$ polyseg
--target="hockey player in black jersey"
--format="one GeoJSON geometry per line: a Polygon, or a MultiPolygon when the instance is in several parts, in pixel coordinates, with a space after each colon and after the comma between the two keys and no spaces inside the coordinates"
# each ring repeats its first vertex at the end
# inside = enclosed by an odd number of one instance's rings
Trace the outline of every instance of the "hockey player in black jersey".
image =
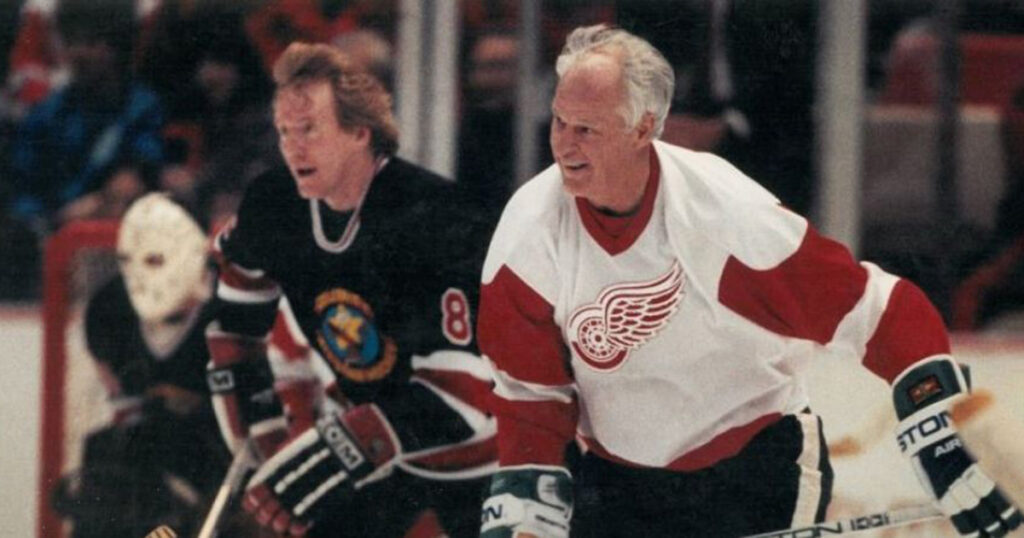
{"type": "Polygon", "coordinates": [[[75,537],[141,536],[162,522],[187,535],[196,531],[204,509],[203,501],[213,496],[230,457],[220,441],[205,382],[204,367],[208,359],[203,330],[210,320],[208,302],[213,286],[213,272],[208,264],[207,236],[183,208],[161,194],[150,194],[136,201],[125,214],[119,229],[117,245],[119,273],[90,297],[85,314],[85,338],[108,395],[112,411],[111,424],[86,437],[80,470],[63,479],[54,496],[55,508],[72,521],[75,537]]]}
{"type": "Polygon", "coordinates": [[[476,535],[482,489],[495,461],[494,422],[485,409],[490,385],[489,369],[477,351],[473,323],[488,223],[465,215],[453,184],[394,155],[398,144],[389,95],[372,77],[355,69],[341,53],[328,46],[296,43],[275,64],[274,120],[286,166],[255,180],[247,190],[235,221],[214,241],[221,268],[216,294],[218,314],[206,333],[211,353],[211,387],[222,432],[234,450],[253,445],[265,460],[248,483],[243,504],[260,523],[282,535],[351,536],[476,535]],[[312,426],[276,445],[284,421],[250,396],[267,389],[251,371],[265,371],[264,339],[271,324],[276,303],[282,295],[289,301],[300,329],[334,377],[326,391],[335,405],[319,413],[312,426]]]}

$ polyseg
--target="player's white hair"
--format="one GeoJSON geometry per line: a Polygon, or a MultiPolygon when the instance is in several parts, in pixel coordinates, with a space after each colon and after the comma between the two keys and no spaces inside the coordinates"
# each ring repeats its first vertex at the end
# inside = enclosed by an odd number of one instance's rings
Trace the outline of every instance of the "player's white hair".
{"type": "Polygon", "coordinates": [[[660,137],[670,107],[675,85],[674,71],[663,55],[648,42],[624,30],[600,24],[575,29],[567,38],[566,43],[556,62],[556,72],[560,78],[583,58],[593,54],[609,54],[622,60],[623,78],[627,95],[623,116],[629,126],[636,126],[646,112],[654,116],[654,138],[660,137]]]}

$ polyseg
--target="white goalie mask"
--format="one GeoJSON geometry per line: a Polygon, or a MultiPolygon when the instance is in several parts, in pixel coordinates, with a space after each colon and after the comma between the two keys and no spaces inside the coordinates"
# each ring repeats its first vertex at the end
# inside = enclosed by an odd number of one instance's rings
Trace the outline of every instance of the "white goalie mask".
{"type": "Polygon", "coordinates": [[[117,252],[120,268],[131,303],[139,317],[145,322],[158,322],[185,306],[188,301],[197,295],[207,277],[207,236],[186,210],[161,193],[151,193],[140,198],[131,205],[123,217],[118,233],[117,252]]]}

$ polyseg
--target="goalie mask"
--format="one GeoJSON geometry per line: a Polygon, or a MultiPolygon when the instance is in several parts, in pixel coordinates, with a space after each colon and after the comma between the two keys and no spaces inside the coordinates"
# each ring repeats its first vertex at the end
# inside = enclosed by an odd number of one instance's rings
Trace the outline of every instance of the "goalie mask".
{"type": "Polygon", "coordinates": [[[117,251],[119,265],[132,306],[143,321],[152,322],[160,321],[184,307],[191,298],[195,297],[206,279],[207,237],[195,220],[180,206],[161,193],[151,193],[140,198],[132,204],[123,217],[118,234],[117,251]]]}

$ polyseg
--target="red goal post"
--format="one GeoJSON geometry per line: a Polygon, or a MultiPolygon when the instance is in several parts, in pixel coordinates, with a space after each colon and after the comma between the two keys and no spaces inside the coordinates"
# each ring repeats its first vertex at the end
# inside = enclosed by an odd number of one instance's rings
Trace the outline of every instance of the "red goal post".
{"type": "Polygon", "coordinates": [[[50,505],[50,494],[60,478],[67,455],[65,451],[67,404],[66,394],[69,363],[67,329],[72,314],[74,272],[81,253],[88,251],[108,251],[111,255],[116,243],[118,220],[97,220],[72,222],[63,227],[47,240],[43,260],[43,293],[42,316],[43,325],[42,404],[40,436],[40,467],[37,494],[37,536],[41,538],[59,537],[64,535],[62,520],[50,505]]]}

